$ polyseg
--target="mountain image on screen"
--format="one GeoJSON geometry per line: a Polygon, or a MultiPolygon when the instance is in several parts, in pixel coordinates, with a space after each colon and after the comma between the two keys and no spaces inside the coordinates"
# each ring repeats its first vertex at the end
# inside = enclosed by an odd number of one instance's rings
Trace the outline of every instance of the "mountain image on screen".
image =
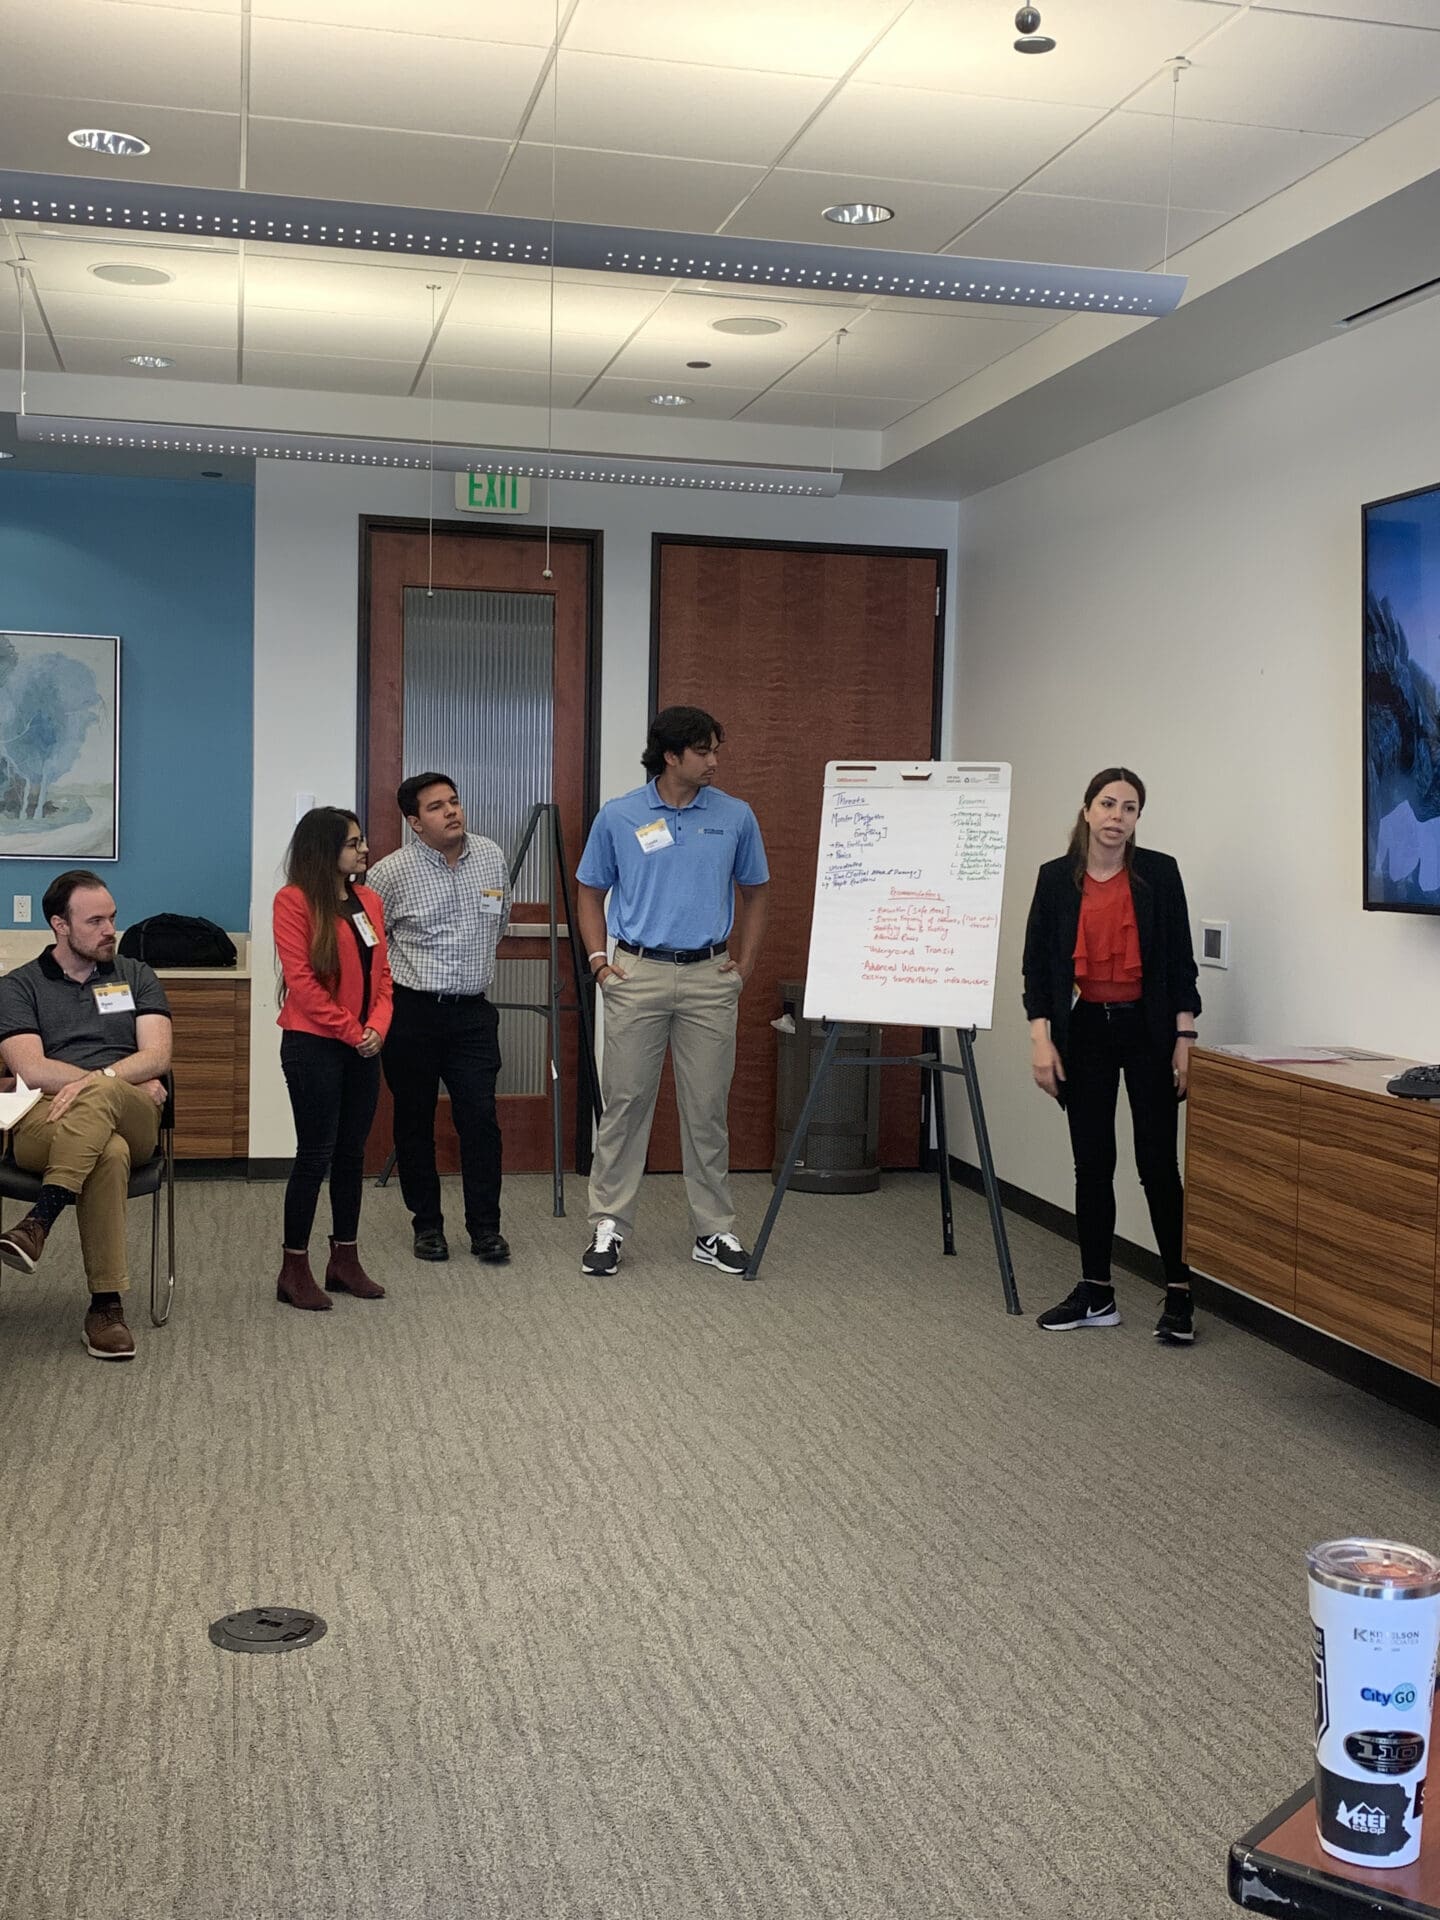
{"type": "Polygon", "coordinates": [[[1320,1829],[1323,1837],[1346,1852],[1383,1858],[1400,1852],[1412,1837],[1405,1821],[1410,1809],[1410,1788],[1405,1785],[1358,1781],[1338,1776],[1322,1766],[1317,1769],[1320,1829]]]}

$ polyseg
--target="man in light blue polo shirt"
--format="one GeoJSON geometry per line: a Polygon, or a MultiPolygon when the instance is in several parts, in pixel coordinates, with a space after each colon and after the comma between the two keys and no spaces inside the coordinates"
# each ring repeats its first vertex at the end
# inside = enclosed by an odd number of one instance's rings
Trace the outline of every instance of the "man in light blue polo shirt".
{"type": "Polygon", "coordinates": [[[633,1220],[667,1045],[671,1053],[682,1137],[683,1166],[695,1235],[693,1260],[742,1274],[750,1258],[735,1233],[729,1184],[728,1099],[734,1063],[737,1003],[762,943],[767,914],[769,873],[758,825],[749,806],[714,786],[723,728],[698,707],[670,707],[651,723],[643,762],[648,784],[607,803],[596,817],[577,874],[579,927],[604,998],[603,1109],[590,1182],[591,1240],[581,1270],[594,1276],[615,1273],[633,1220]],[[729,948],[737,886],[745,907],[733,949],[729,948]],[[615,959],[607,948],[606,892],[615,959]]]}

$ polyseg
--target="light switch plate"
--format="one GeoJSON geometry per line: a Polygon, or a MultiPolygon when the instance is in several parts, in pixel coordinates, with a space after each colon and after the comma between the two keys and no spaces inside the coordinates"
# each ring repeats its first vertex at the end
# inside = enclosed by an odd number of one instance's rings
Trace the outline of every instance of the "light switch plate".
{"type": "Polygon", "coordinates": [[[1200,924],[1201,930],[1201,950],[1198,958],[1201,965],[1224,969],[1228,969],[1230,962],[1230,925],[1228,921],[1202,920],[1200,924]]]}

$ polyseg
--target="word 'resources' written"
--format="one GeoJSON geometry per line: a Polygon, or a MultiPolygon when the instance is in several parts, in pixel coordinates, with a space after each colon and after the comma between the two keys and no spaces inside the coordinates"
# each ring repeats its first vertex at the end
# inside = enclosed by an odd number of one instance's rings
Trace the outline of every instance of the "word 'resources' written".
{"type": "Polygon", "coordinates": [[[861,977],[870,982],[892,981],[899,985],[988,987],[988,976],[972,974],[966,970],[966,957],[973,957],[973,937],[994,927],[997,917],[995,913],[966,911],[953,907],[940,893],[891,887],[888,899],[875,906],[861,954],[861,977]]]}

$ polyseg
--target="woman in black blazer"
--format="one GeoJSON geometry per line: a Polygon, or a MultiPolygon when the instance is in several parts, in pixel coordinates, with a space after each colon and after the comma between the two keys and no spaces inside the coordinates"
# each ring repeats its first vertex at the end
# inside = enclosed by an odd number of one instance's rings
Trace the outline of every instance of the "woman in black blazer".
{"type": "Polygon", "coordinates": [[[1184,887],[1174,858],[1134,844],[1134,832],[1145,802],[1145,784],[1129,769],[1110,766],[1091,779],[1065,855],[1041,866],[1027,926],[1023,962],[1025,1010],[1031,1025],[1033,1078],[1066,1111],[1075,1161],[1077,1225],[1083,1278],[1066,1300],[1038,1317],[1046,1331],[1119,1325],[1109,1265],[1115,1224],[1116,1109],[1122,1074],[1131,1108],[1136,1160],[1166,1278],[1166,1300],[1155,1334],[1166,1343],[1190,1344],[1194,1337],[1188,1273],[1182,1258],[1183,1195],[1177,1160],[1178,1104],[1186,1095],[1189,1052],[1201,1006],[1184,887]]]}

